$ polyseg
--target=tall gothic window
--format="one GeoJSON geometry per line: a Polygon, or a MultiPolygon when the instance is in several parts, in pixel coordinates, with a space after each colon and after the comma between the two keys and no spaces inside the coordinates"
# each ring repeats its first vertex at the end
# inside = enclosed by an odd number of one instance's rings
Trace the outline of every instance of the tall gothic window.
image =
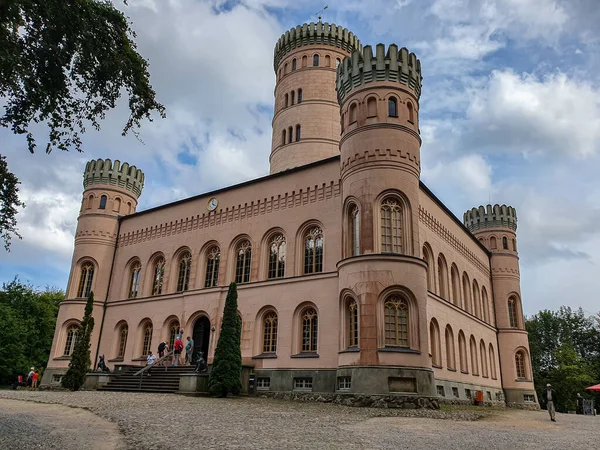
{"type": "Polygon", "coordinates": [[[291,91],[291,97],[290,95],[291,101],[291,105],[294,105],[295,103],[295,91],[291,91]]]}
{"type": "Polygon", "coordinates": [[[251,258],[252,250],[251,245],[249,241],[245,240],[238,245],[237,252],[236,271],[236,275],[235,279],[238,284],[242,283],[246,283],[250,281],[251,258]]]}
{"type": "Polygon", "coordinates": [[[164,276],[165,268],[165,259],[161,257],[161,258],[157,259],[154,265],[153,278],[153,284],[152,295],[160,295],[162,292],[164,276]]]}
{"type": "Polygon", "coordinates": [[[262,353],[276,353],[277,340],[278,322],[278,318],[276,312],[270,312],[264,317],[263,324],[263,346],[262,353]]]}
{"type": "Polygon", "coordinates": [[[359,343],[358,326],[359,325],[358,318],[358,306],[356,300],[352,299],[348,304],[348,347],[358,347],[359,343]]]}
{"type": "Polygon", "coordinates": [[[517,311],[517,303],[515,298],[511,297],[508,301],[508,305],[509,323],[510,327],[514,328],[518,328],[517,311]]]}
{"type": "Polygon", "coordinates": [[[288,143],[292,143],[293,135],[293,129],[290,125],[290,127],[288,127],[288,143]]]}
{"type": "Polygon", "coordinates": [[[502,239],[503,244],[503,248],[504,250],[508,250],[509,249],[508,245],[508,241],[506,236],[505,235],[502,239]]]}
{"type": "Polygon", "coordinates": [[[179,260],[179,267],[177,288],[177,292],[187,291],[189,287],[190,276],[191,270],[192,257],[190,252],[186,250],[181,256],[179,260]]]}
{"type": "Polygon", "coordinates": [[[473,336],[471,336],[470,343],[471,362],[472,370],[472,374],[475,375],[479,375],[479,366],[478,361],[477,346],[475,340],[473,336]]]}
{"type": "Polygon", "coordinates": [[[385,334],[385,346],[398,347],[409,347],[409,309],[408,302],[404,299],[397,296],[391,296],[384,302],[385,334]]]}
{"type": "Polygon", "coordinates": [[[460,370],[464,373],[468,373],[468,361],[467,357],[466,340],[462,329],[459,333],[458,343],[459,341],[459,352],[460,370]]]}
{"type": "Polygon", "coordinates": [[[139,262],[135,262],[131,268],[130,275],[130,284],[129,289],[128,298],[135,298],[138,296],[139,288],[141,273],[141,265],[139,262]]]}
{"type": "Polygon", "coordinates": [[[398,117],[397,101],[395,97],[390,97],[388,100],[388,116],[393,117],[398,117]]]}
{"type": "Polygon", "coordinates": [[[432,362],[433,365],[441,367],[442,366],[441,345],[441,341],[439,327],[436,320],[432,319],[430,323],[430,343],[432,362]]]}
{"type": "Polygon", "coordinates": [[[525,379],[527,378],[525,362],[525,355],[523,351],[518,351],[515,355],[515,359],[517,378],[520,379],[525,379]]]}
{"type": "Polygon", "coordinates": [[[408,113],[408,120],[413,123],[414,123],[414,112],[412,104],[409,102],[407,103],[408,113]]]}
{"type": "Polygon", "coordinates": [[[495,358],[495,353],[492,344],[491,345],[490,343],[489,348],[490,369],[492,379],[497,379],[496,367],[495,358]]]}
{"type": "Polygon", "coordinates": [[[282,145],[285,145],[286,143],[286,130],[284,130],[286,129],[282,130],[282,145]]]}
{"type": "Polygon", "coordinates": [[[296,125],[296,142],[300,141],[301,137],[301,127],[300,125],[296,125]]]}
{"type": "Polygon", "coordinates": [[[447,367],[454,370],[456,369],[455,358],[455,352],[453,332],[451,326],[447,325],[445,332],[446,349],[447,367]]]}
{"type": "Polygon", "coordinates": [[[86,262],[82,264],[81,269],[79,285],[77,293],[77,297],[81,298],[84,297],[88,297],[91,291],[92,284],[94,272],[94,265],[90,262],[86,262]]]}
{"type": "Polygon", "coordinates": [[[443,255],[441,253],[438,257],[438,281],[439,293],[440,297],[445,299],[449,299],[448,286],[448,274],[446,261],[443,255]]]}
{"type": "MultiPolygon", "coordinates": [[[[180,329],[180,325],[178,321],[176,320],[175,320],[170,323],[169,330],[169,339],[168,343],[169,347],[169,350],[172,350],[174,346],[175,339],[178,334],[180,329]]],[[[180,338],[183,340],[183,337],[180,338]]]]}
{"type": "Polygon", "coordinates": [[[351,250],[350,255],[355,256],[360,255],[360,213],[359,209],[356,205],[352,205],[350,209],[349,224],[350,242],[351,250]]]}
{"type": "Polygon", "coordinates": [[[402,253],[402,216],[403,212],[400,203],[395,199],[389,198],[382,203],[380,211],[381,213],[381,251],[384,253],[402,253]]]}
{"type": "Polygon", "coordinates": [[[297,103],[299,104],[302,103],[302,95],[303,93],[302,89],[298,89],[297,99],[297,103]]]}
{"type": "Polygon", "coordinates": [[[318,320],[318,316],[316,310],[313,308],[309,308],[304,310],[301,317],[302,321],[302,352],[317,352],[317,342],[318,320]]]}
{"type": "Polygon", "coordinates": [[[294,59],[292,61],[292,71],[295,71],[297,67],[297,61],[298,60],[294,59]]]}
{"type": "Polygon", "coordinates": [[[99,209],[105,209],[106,207],[107,200],[107,196],[106,195],[102,195],[100,199],[100,204],[99,209]]]}
{"type": "Polygon", "coordinates": [[[323,271],[323,233],[320,227],[314,227],[308,231],[305,237],[304,273],[306,274],[319,273],[323,271]]]}
{"type": "Polygon", "coordinates": [[[271,240],[269,246],[269,260],[268,279],[281,278],[284,276],[285,267],[286,239],[282,234],[276,234],[271,240]]]}
{"type": "Polygon", "coordinates": [[[128,334],[128,327],[127,325],[123,325],[120,329],[119,334],[119,341],[118,352],[117,357],[122,359],[124,357],[127,340],[128,334]]]}
{"type": "Polygon", "coordinates": [[[486,348],[483,340],[481,340],[480,343],[480,355],[482,374],[483,377],[487,377],[489,376],[488,369],[487,357],[486,352],[486,348]]]}
{"type": "Polygon", "coordinates": [[[315,67],[319,66],[319,55],[317,54],[316,53],[313,57],[313,66],[315,66],[315,67]]]}
{"type": "Polygon", "coordinates": [[[287,99],[289,98],[287,92],[284,96],[284,103],[285,107],[288,107],[289,100],[287,99]]]}
{"type": "Polygon", "coordinates": [[[142,348],[142,356],[147,356],[151,350],[152,336],[153,328],[152,323],[148,323],[144,325],[142,333],[143,337],[142,348]]]}
{"type": "Polygon", "coordinates": [[[71,356],[75,345],[78,340],[79,336],[79,332],[80,328],[79,325],[74,324],[69,326],[67,330],[66,337],[65,345],[63,355],[66,356],[71,356]]]}
{"type": "Polygon", "coordinates": [[[218,285],[218,278],[220,259],[220,249],[217,247],[213,247],[207,252],[205,282],[205,287],[208,288],[213,287],[218,285]]]}

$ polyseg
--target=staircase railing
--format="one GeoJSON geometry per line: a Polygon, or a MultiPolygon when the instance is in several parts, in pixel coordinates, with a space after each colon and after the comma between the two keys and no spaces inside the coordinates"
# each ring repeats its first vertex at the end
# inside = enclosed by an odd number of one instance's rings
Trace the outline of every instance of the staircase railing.
{"type": "MultiPolygon", "coordinates": [[[[144,366],[144,367],[132,375],[135,376],[133,377],[140,375],[139,385],[139,389],[141,390],[141,386],[144,374],[152,368],[156,368],[158,364],[159,363],[169,358],[169,357],[174,355],[174,350],[172,350],[168,352],[162,357],[157,360],[152,364],[144,366]]],[[[165,372],[167,371],[168,365],[164,365],[165,372]]]]}

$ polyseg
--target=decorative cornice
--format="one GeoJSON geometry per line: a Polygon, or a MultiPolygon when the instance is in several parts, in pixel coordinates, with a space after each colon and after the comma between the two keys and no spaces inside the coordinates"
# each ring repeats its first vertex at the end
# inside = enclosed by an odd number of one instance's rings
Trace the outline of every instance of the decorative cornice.
{"type": "Polygon", "coordinates": [[[391,44],[386,53],[384,44],[377,44],[376,53],[373,57],[372,46],[366,46],[360,51],[358,50],[352,53],[351,57],[346,57],[337,68],[336,86],[339,104],[342,104],[343,100],[351,90],[365,83],[387,81],[401,83],[412,89],[418,100],[421,92],[422,79],[420,62],[414,53],[411,53],[404,47],[399,50],[395,44],[391,44]]]}
{"type": "Polygon", "coordinates": [[[506,228],[516,231],[517,227],[517,218],[516,209],[510,206],[494,204],[493,208],[489,203],[486,207],[480,206],[465,212],[463,216],[463,221],[466,227],[472,232],[484,229],[497,227],[506,228]]]}
{"type": "Polygon", "coordinates": [[[93,185],[109,185],[116,186],[127,189],[134,194],[135,198],[140,197],[144,184],[144,175],[142,171],[135,166],[131,166],[125,161],[122,165],[119,160],[115,160],[113,164],[110,159],[100,159],[89,161],[85,166],[83,188],[87,188],[93,185]]]}
{"type": "Polygon", "coordinates": [[[316,23],[312,22],[308,24],[299,25],[283,34],[276,44],[274,51],[274,69],[277,71],[279,63],[285,55],[294,49],[299,47],[311,45],[327,45],[339,48],[349,53],[362,48],[360,41],[353,33],[338,25],[320,22],[316,23]]]}

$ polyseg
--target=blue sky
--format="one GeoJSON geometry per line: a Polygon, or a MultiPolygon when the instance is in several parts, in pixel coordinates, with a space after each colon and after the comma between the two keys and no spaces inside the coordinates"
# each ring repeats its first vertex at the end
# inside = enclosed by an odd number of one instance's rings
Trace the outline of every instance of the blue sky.
{"type": "MultiPolygon", "coordinates": [[[[424,78],[421,101],[422,179],[460,219],[466,210],[489,201],[509,204],[517,208],[523,302],[526,314],[562,305],[581,306],[590,313],[599,311],[595,296],[600,287],[600,188],[597,182],[600,165],[600,31],[600,11],[595,0],[348,0],[331,2],[322,20],[349,28],[366,45],[395,43],[415,52],[421,61],[424,78]]],[[[140,134],[144,143],[120,133],[128,115],[125,101],[107,116],[100,132],[90,131],[84,137],[85,153],[27,154],[24,140],[0,129],[1,152],[22,182],[22,194],[27,206],[18,216],[23,241],[14,241],[11,253],[0,253],[0,281],[9,281],[17,275],[37,286],[66,286],[82,189],[82,174],[86,161],[98,157],[125,160],[143,169],[147,177],[140,210],[267,174],[270,148],[274,77],[272,56],[275,42],[286,29],[314,20],[325,1],[279,0],[129,0],[128,6],[117,3],[133,21],[140,52],[149,60],[152,83],[167,111],[167,119],[144,124],[140,134]]],[[[46,136],[43,125],[36,129],[39,142],[46,136]]]]}

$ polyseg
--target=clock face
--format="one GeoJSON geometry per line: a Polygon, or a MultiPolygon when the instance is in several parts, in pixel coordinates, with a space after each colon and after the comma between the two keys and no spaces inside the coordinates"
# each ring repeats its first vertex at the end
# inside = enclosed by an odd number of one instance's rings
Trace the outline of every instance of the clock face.
{"type": "Polygon", "coordinates": [[[216,197],[215,199],[214,197],[210,199],[207,206],[209,211],[212,211],[216,209],[218,205],[218,201],[216,197]]]}

